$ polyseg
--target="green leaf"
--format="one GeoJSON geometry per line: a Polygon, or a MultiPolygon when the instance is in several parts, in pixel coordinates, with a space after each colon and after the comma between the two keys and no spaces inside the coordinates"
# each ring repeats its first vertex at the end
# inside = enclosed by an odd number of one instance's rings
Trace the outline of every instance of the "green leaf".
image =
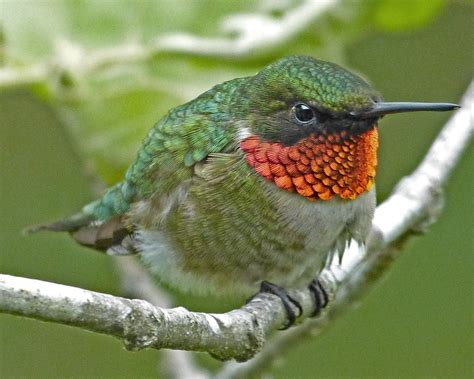
{"type": "Polygon", "coordinates": [[[446,1],[444,0],[381,0],[374,3],[373,19],[376,26],[385,31],[401,31],[410,30],[422,26],[431,21],[438,15],[446,1]]]}

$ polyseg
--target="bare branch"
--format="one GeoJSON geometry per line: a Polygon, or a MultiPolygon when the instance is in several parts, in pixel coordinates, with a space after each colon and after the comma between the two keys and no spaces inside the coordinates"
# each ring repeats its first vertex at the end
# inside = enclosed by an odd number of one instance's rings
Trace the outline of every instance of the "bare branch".
{"type": "Polygon", "coordinates": [[[105,67],[122,65],[127,63],[144,61],[160,53],[190,53],[197,55],[215,57],[240,57],[270,50],[293,38],[317,18],[338,4],[340,0],[305,0],[298,6],[285,12],[282,16],[277,18],[264,14],[237,14],[229,16],[221,22],[221,29],[223,33],[233,35],[229,37],[204,37],[183,33],[178,33],[159,36],[152,43],[145,45],[137,41],[129,41],[117,46],[92,50],[85,50],[77,42],[60,39],[55,42],[56,46],[54,55],[34,65],[14,66],[8,66],[0,67],[0,88],[32,84],[50,80],[54,83],[59,75],[65,73],[77,79],[88,75],[105,67]]]}
{"type": "MultiPolygon", "coordinates": [[[[119,272],[123,292],[128,295],[136,297],[148,301],[154,305],[170,309],[173,305],[171,298],[160,288],[155,283],[148,270],[142,265],[133,256],[116,257],[116,266],[119,272]]],[[[200,368],[194,361],[190,352],[181,350],[173,350],[167,349],[163,351],[165,368],[170,377],[178,379],[188,378],[197,379],[204,379],[209,377],[209,373],[200,368]]]]}
{"type": "Polygon", "coordinates": [[[237,37],[227,38],[205,38],[183,33],[165,36],[158,39],[156,45],[162,50],[191,53],[195,55],[230,57],[236,57],[245,56],[260,51],[266,51],[291,39],[304,29],[319,16],[337,4],[339,0],[307,0],[302,2],[300,6],[290,10],[280,18],[257,14],[233,15],[222,22],[222,31],[235,33],[237,37]]]}
{"type": "MultiPolygon", "coordinates": [[[[0,275],[0,311],[83,328],[92,331],[119,337],[130,351],[151,347],[159,349],[164,348],[209,352],[219,359],[249,360],[261,347],[268,332],[282,326],[286,320],[285,311],[278,297],[268,294],[260,294],[242,308],[223,314],[210,314],[191,312],[181,307],[170,309],[159,308],[143,300],[132,300],[42,281],[5,275],[0,275]]],[[[310,293],[306,291],[296,292],[293,294],[307,310],[311,309],[313,305],[310,293]]]]}
{"type": "MultiPolygon", "coordinates": [[[[286,316],[281,301],[275,296],[268,294],[260,294],[242,308],[223,314],[210,314],[190,312],[182,308],[166,309],[155,307],[143,300],[130,300],[71,287],[29,279],[0,275],[0,311],[84,328],[89,330],[114,336],[122,339],[126,347],[134,350],[148,347],[177,349],[209,352],[220,359],[248,360],[261,349],[269,333],[284,324],[286,316]]],[[[473,134],[472,116],[473,88],[471,84],[463,100],[463,108],[451,118],[416,171],[407,179],[402,180],[392,196],[377,209],[370,244],[370,253],[366,256],[350,251],[345,256],[341,267],[334,265],[320,275],[329,289],[333,299],[328,310],[319,317],[286,334],[281,334],[273,351],[279,351],[286,342],[285,338],[294,339],[309,330],[317,334],[358,300],[388,268],[390,264],[399,254],[396,250],[398,242],[433,220],[436,214],[431,211],[438,208],[441,189],[473,134]],[[411,190],[412,186],[416,187],[416,191],[411,190]]],[[[226,367],[219,377],[240,377],[244,371],[254,372],[268,364],[276,354],[269,350],[265,350],[242,368],[234,365],[226,367]]],[[[309,314],[314,306],[311,295],[307,290],[290,292],[303,306],[305,317],[309,314]]]]}

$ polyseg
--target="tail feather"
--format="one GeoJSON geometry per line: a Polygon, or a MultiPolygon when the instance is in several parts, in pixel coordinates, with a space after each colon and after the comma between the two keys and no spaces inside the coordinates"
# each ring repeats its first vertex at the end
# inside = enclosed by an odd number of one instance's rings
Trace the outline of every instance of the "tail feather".
{"type": "Polygon", "coordinates": [[[90,225],[96,218],[92,215],[86,214],[82,212],[78,213],[64,219],[48,224],[37,225],[28,227],[24,230],[27,233],[35,233],[43,231],[66,232],[72,232],[77,230],[82,227],[90,225]]]}
{"type": "Polygon", "coordinates": [[[28,233],[34,233],[42,231],[73,232],[83,227],[89,226],[96,221],[100,224],[112,219],[123,216],[128,210],[135,194],[135,188],[128,181],[118,183],[109,189],[98,199],[88,204],[78,213],[66,218],[53,223],[29,227],[24,230],[28,233]]]}
{"type": "Polygon", "coordinates": [[[133,249],[128,237],[133,233],[133,228],[128,221],[125,215],[129,208],[134,194],[134,187],[127,182],[120,182],[107,190],[101,198],[86,205],[82,211],[64,219],[48,224],[33,226],[25,229],[25,233],[34,233],[43,231],[64,232],[68,232],[80,244],[101,251],[117,250],[122,252],[127,251],[134,253],[133,249]]]}
{"type": "Polygon", "coordinates": [[[48,224],[33,226],[25,229],[25,233],[35,233],[44,231],[63,232],[69,232],[76,242],[84,246],[103,252],[110,252],[114,255],[120,253],[120,255],[129,254],[134,254],[135,251],[128,237],[133,234],[133,227],[127,224],[124,220],[123,215],[116,216],[104,221],[99,221],[93,216],[82,213],[78,213],[70,217],[48,224]]]}

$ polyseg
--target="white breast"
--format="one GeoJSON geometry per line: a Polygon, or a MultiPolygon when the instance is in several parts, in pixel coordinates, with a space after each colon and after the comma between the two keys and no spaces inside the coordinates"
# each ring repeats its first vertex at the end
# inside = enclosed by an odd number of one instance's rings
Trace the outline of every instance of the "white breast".
{"type": "Polygon", "coordinates": [[[270,194],[277,203],[283,220],[290,228],[306,236],[305,247],[307,260],[304,265],[295,266],[294,270],[280,281],[293,285],[303,285],[315,277],[324,265],[339,262],[345,250],[352,247],[359,251],[364,249],[364,245],[370,229],[375,207],[375,188],[361,195],[354,200],[344,200],[336,197],[327,201],[317,201],[311,202],[301,196],[297,196],[293,193],[283,191],[271,185],[268,189],[270,194]]]}

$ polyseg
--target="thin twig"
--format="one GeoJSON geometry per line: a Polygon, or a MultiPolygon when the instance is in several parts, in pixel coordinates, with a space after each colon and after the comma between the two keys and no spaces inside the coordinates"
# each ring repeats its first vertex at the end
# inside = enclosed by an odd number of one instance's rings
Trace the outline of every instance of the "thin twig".
{"type": "Polygon", "coordinates": [[[205,38],[183,33],[165,36],[158,39],[156,45],[160,49],[169,51],[191,53],[195,55],[229,57],[242,57],[253,53],[267,51],[291,39],[303,30],[318,17],[337,4],[339,0],[305,0],[297,7],[288,11],[280,18],[275,18],[270,16],[254,14],[235,15],[226,19],[222,24],[222,30],[235,33],[237,37],[225,38],[205,38]]]}

